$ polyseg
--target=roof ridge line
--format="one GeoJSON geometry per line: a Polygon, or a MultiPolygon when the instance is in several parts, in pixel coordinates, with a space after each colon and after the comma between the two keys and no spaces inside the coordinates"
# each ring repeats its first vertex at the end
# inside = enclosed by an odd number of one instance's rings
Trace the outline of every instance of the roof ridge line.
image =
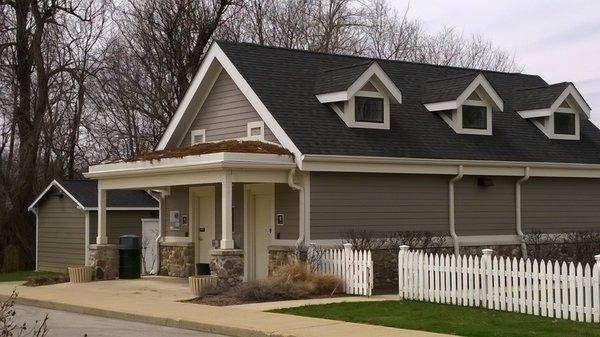
{"type": "Polygon", "coordinates": [[[476,71],[472,72],[460,75],[447,77],[441,78],[432,79],[424,81],[427,83],[441,81],[455,79],[467,77],[475,75],[481,74],[485,76],[482,71],[476,71]]]}
{"type": "Polygon", "coordinates": [[[373,60],[369,60],[369,61],[362,62],[350,65],[334,68],[332,68],[326,69],[322,71],[323,73],[328,72],[330,72],[338,70],[347,69],[361,66],[366,65],[377,62],[373,60]]]}
{"type": "Polygon", "coordinates": [[[526,88],[520,88],[514,90],[516,91],[522,91],[540,89],[547,88],[565,84],[572,84],[572,82],[564,81],[565,82],[560,82],[543,86],[530,87],[526,88]]]}
{"type": "Polygon", "coordinates": [[[501,74],[519,76],[541,77],[538,75],[524,73],[482,69],[465,67],[445,65],[428,63],[413,61],[400,60],[376,58],[358,55],[341,54],[341,53],[324,52],[308,50],[298,49],[287,47],[264,45],[248,42],[241,42],[222,40],[215,40],[216,43],[221,43],[243,45],[263,48],[285,50],[295,52],[308,53],[322,55],[326,55],[358,59],[363,59],[375,61],[399,63],[428,66],[438,68],[476,71],[501,74]]]}

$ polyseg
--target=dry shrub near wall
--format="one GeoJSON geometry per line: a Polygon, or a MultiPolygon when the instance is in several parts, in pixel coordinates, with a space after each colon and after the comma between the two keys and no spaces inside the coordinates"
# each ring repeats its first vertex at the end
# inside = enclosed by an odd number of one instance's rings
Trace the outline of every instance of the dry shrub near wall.
{"type": "Polygon", "coordinates": [[[572,233],[560,234],[554,234],[544,233],[539,230],[533,230],[525,235],[524,239],[527,246],[528,257],[538,259],[568,261],[594,264],[596,262],[594,256],[600,254],[600,231],[581,231],[572,233]]]}

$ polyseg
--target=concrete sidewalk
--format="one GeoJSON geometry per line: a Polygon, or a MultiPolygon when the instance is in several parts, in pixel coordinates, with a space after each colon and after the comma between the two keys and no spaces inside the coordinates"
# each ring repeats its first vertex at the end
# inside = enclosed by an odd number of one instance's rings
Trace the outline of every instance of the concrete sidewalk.
{"type": "Polygon", "coordinates": [[[33,288],[0,283],[0,298],[7,298],[15,287],[19,295],[18,303],[46,308],[127,320],[158,325],[243,337],[249,336],[342,337],[410,337],[443,336],[439,334],[377,326],[279,314],[228,307],[217,307],[188,303],[181,303],[176,300],[188,297],[187,287],[182,293],[183,284],[145,280],[118,280],[76,284],[67,283],[33,288]]]}

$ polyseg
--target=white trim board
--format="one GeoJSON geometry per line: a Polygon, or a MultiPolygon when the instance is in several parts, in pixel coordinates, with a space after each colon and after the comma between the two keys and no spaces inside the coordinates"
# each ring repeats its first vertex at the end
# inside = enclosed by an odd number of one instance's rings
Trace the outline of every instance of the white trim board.
{"type": "Polygon", "coordinates": [[[76,204],[79,209],[83,210],[86,208],[71,194],[70,194],[68,190],[61,185],[60,184],[57,180],[53,180],[47,187],[32,203],[28,208],[28,211],[32,211],[32,210],[37,204],[49,191],[52,187],[55,187],[59,189],[71,199],[76,204]]]}
{"type": "MultiPolygon", "coordinates": [[[[199,69],[191,83],[178,108],[161,139],[156,150],[163,150],[169,145],[174,145],[182,136],[176,134],[178,130],[184,128],[183,122],[185,116],[198,111],[191,111],[193,101],[200,90],[199,89],[203,83],[213,64],[219,64],[229,75],[236,85],[259,115],[266,125],[273,133],[282,146],[288,149],[298,158],[301,156],[301,152],[286,133],[266,107],[245,79],[240,73],[216,41],[210,47],[199,69]]],[[[183,133],[187,131],[186,127],[183,133]]]]}

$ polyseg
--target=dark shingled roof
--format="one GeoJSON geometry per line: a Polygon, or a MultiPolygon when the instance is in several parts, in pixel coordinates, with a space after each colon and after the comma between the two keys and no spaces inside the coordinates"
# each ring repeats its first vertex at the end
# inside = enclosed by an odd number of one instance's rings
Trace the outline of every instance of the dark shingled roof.
{"type": "MultiPolygon", "coordinates": [[[[145,207],[158,207],[158,202],[144,190],[107,190],[107,207],[132,208],[145,207]]],[[[85,207],[97,207],[98,203],[97,192],[97,180],[73,180],[57,179],[57,182],[64,188],[80,203],[85,207]]]]}
{"type": "Polygon", "coordinates": [[[391,104],[390,130],[349,128],[328,105],[322,104],[316,99],[314,91],[316,83],[324,71],[373,61],[366,58],[310,52],[238,43],[217,42],[271,113],[275,119],[303,154],[400,157],[419,158],[509,161],[587,163],[600,164],[600,131],[589,120],[581,119],[581,137],[580,141],[548,139],[531,121],[522,118],[515,111],[514,95],[516,89],[546,86],[546,82],[539,76],[488,71],[481,71],[504,101],[504,111],[493,113],[493,136],[456,134],[436,113],[428,112],[422,104],[421,92],[427,80],[470,75],[477,70],[388,60],[376,60],[383,70],[388,74],[402,93],[403,99],[402,104],[391,104]]]}
{"type": "Polygon", "coordinates": [[[472,73],[448,78],[429,80],[422,85],[421,102],[424,103],[442,102],[456,100],[475,79],[479,74],[477,71],[472,73]]]}
{"type": "Polygon", "coordinates": [[[374,62],[368,61],[352,65],[338,68],[324,70],[319,75],[316,81],[314,92],[316,94],[330,93],[347,90],[369,67],[374,62]]]}
{"type": "Polygon", "coordinates": [[[515,110],[520,111],[539,109],[549,108],[571,83],[567,82],[564,82],[551,85],[535,87],[516,90],[514,96],[514,106],[515,110]]]}

